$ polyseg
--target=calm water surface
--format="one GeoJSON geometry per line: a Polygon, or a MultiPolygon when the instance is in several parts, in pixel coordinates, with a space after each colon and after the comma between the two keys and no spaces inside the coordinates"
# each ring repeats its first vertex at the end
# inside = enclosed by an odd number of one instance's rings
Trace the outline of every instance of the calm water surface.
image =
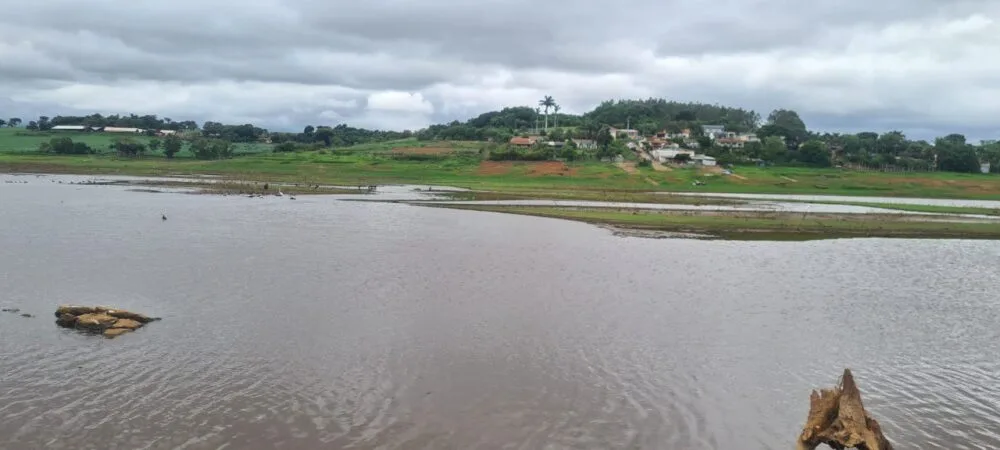
{"type": "Polygon", "coordinates": [[[64,185],[35,181],[0,185],[0,306],[19,307],[36,319],[0,312],[0,449],[108,449],[165,448],[544,449],[581,448],[705,449],[790,448],[806,415],[809,389],[833,384],[845,365],[853,368],[868,405],[898,448],[1000,449],[1000,242],[943,240],[838,240],[798,243],[621,239],[591,225],[550,219],[318,198],[245,198],[128,192],[120,187],[64,185]],[[51,314],[57,303],[114,304],[165,318],[135,333],[111,341],[56,328],[51,314]]]}

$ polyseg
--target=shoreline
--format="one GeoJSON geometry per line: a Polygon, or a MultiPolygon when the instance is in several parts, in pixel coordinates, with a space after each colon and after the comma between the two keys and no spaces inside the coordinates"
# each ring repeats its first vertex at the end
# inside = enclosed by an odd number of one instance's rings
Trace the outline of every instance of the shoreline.
{"type": "MultiPolygon", "coordinates": [[[[789,200],[787,204],[817,205],[872,208],[864,212],[806,211],[766,210],[767,203],[748,199],[685,195],[682,191],[671,196],[663,192],[635,192],[610,190],[528,189],[457,191],[442,183],[438,191],[415,190],[422,194],[433,193],[436,199],[352,199],[364,201],[391,201],[417,206],[527,215],[585,222],[608,229],[620,236],[656,238],[755,240],[804,240],[871,237],[943,239],[1000,239],[1000,211],[984,208],[882,203],[789,200]],[[503,204],[503,201],[528,201],[552,201],[549,205],[503,204]],[[582,204],[572,206],[574,199],[582,204]]],[[[291,181],[264,181],[249,173],[239,178],[208,174],[151,175],[7,172],[12,176],[58,176],[115,177],[111,180],[81,180],[70,184],[125,186],[141,192],[178,192],[192,194],[254,196],[276,195],[280,191],[287,195],[346,195],[373,194],[361,188],[291,181]]]]}

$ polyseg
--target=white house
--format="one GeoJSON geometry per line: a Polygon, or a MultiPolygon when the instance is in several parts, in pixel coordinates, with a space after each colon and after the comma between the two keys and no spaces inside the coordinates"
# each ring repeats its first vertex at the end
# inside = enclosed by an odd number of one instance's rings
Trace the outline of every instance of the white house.
{"type": "Polygon", "coordinates": [[[725,136],[725,129],[724,125],[704,125],[702,128],[705,135],[713,139],[714,139],[718,136],[725,136]]]}
{"type": "Polygon", "coordinates": [[[697,165],[708,166],[716,166],[716,159],[710,156],[704,155],[695,155],[692,159],[697,165]]]}
{"type": "Polygon", "coordinates": [[[80,132],[89,131],[89,127],[82,125],[58,125],[51,128],[52,131],[76,131],[80,132]]]}
{"type": "Polygon", "coordinates": [[[625,133],[628,139],[637,140],[640,136],[638,130],[630,129],[618,129],[613,127],[609,127],[609,131],[613,139],[617,139],[620,133],[625,133]]]}
{"type": "Polygon", "coordinates": [[[653,150],[650,153],[653,158],[660,162],[667,162],[675,159],[679,154],[685,154],[692,158],[694,157],[695,153],[693,150],[674,148],[667,148],[663,149],[653,150]]]}
{"type": "Polygon", "coordinates": [[[114,127],[113,127],[104,127],[103,131],[111,133],[134,133],[136,134],[144,132],[144,130],[139,128],[114,127]]]}
{"type": "Polygon", "coordinates": [[[990,173],[991,163],[989,162],[982,162],[980,166],[981,173],[986,174],[990,173]]]}

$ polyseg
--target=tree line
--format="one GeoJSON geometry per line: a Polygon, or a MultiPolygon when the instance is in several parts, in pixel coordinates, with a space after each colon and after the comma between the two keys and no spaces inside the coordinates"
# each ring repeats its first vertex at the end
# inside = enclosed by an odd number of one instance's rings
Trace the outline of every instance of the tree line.
{"type": "MultiPolygon", "coordinates": [[[[414,131],[371,130],[342,124],[334,126],[308,125],[300,132],[273,132],[252,124],[225,124],[208,120],[201,125],[191,120],[177,121],[152,115],[104,115],[40,117],[27,123],[25,129],[46,131],[57,125],[70,125],[131,127],[153,130],[173,130],[208,158],[232,155],[231,147],[225,150],[219,142],[238,143],[258,142],[275,144],[274,151],[293,151],[321,147],[340,147],[414,137],[420,140],[462,140],[507,143],[512,137],[536,134],[574,146],[570,139],[586,139],[598,142],[597,152],[605,156],[622,152],[624,148],[617,139],[603,139],[610,128],[631,128],[646,136],[662,131],[673,133],[689,130],[698,149],[725,162],[765,161],[772,164],[793,164],[823,167],[838,164],[899,168],[917,170],[980,171],[980,163],[989,162],[993,171],[1000,171],[1000,143],[989,141],[973,146],[960,133],[939,137],[932,142],[908,139],[902,132],[819,133],[811,131],[794,110],[776,109],[763,119],[756,111],[717,105],[652,98],[641,100],[610,100],[581,115],[565,114],[551,96],[543,96],[536,107],[520,106],[485,112],[467,120],[433,125],[414,131]],[[727,131],[738,133],[755,132],[760,142],[748,142],[740,148],[719,145],[703,133],[703,125],[724,125],[727,131]]],[[[52,140],[46,151],[68,152],[71,146],[52,140]]],[[[0,121],[0,127],[18,127],[24,123],[19,117],[0,121]]],[[[132,154],[139,143],[123,141],[120,154],[132,154]]],[[[546,157],[560,157],[545,148],[546,157]]]]}

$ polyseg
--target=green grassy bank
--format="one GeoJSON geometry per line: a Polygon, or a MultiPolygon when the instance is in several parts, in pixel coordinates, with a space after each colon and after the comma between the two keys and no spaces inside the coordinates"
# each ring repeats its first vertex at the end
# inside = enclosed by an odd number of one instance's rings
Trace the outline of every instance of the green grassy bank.
{"type": "MultiPolygon", "coordinates": [[[[637,167],[627,171],[612,164],[595,161],[579,162],[485,162],[480,152],[483,143],[461,141],[429,142],[410,139],[307,152],[274,154],[268,144],[245,144],[237,158],[214,161],[195,160],[185,151],[172,160],[153,154],[137,159],[120,159],[110,154],[63,156],[37,153],[38,145],[52,137],[16,135],[10,128],[0,132],[0,172],[148,175],[187,175],[212,174],[264,181],[286,181],[352,185],[402,183],[444,185],[515,193],[519,191],[571,192],[576,191],[615,191],[626,192],[659,191],[727,193],[792,194],[946,198],[982,199],[1000,199],[1000,175],[937,173],[875,173],[833,169],[736,167],[734,175],[721,175],[718,169],[680,168],[660,172],[649,167],[637,167]]],[[[112,139],[105,134],[81,134],[80,139],[98,149],[106,149],[112,139]]]]}

